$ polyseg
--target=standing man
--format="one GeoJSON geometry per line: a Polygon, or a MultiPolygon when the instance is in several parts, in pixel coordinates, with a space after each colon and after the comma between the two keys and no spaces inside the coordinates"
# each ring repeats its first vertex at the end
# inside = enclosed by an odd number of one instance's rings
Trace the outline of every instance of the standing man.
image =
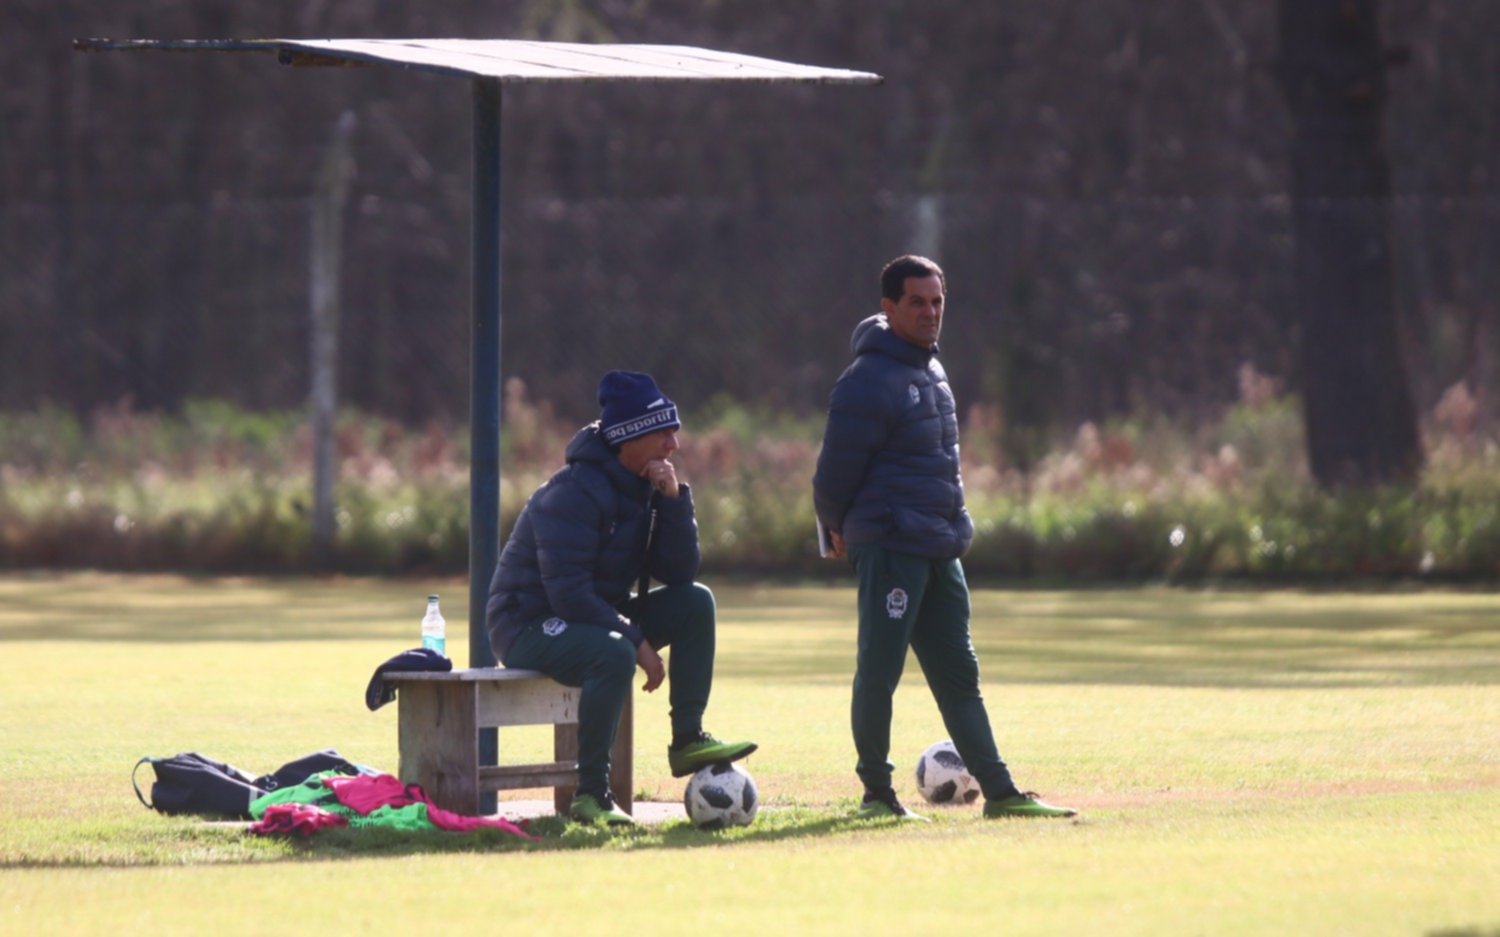
{"type": "Polygon", "coordinates": [[[892,786],[893,765],[888,761],[893,694],[901,677],[908,646],[915,652],[958,753],[983,789],[985,817],[1076,815],[1075,809],[1049,805],[1017,788],[997,750],[979,686],[978,664],[969,632],[970,597],[960,560],[973,538],[973,524],[963,503],[955,403],[937,354],[947,284],[940,268],[927,258],[907,254],[890,262],[881,273],[881,312],[857,324],[851,341],[855,358],[833,388],[823,444],[813,482],[816,514],[830,541],[829,557],[849,559],[858,576],[858,652],[852,704],[852,727],[864,795],[858,814],[862,818],[924,819],[901,805],[892,786]]]}
{"type": "Polygon", "coordinates": [[[677,450],[678,410],[646,373],[610,370],[598,385],[601,418],[579,430],[566,449],[566,464],[534,493],[520,514],[498,562],[487,601],[487,623],[492,648],[505,666],[538,670],[568,686],[581,687],[578,716],[578,786],[568,814],[577,821],[625,826],[634,820],[617,806],[608,785],[609,755],[637,665],[645,672],[644,690],[654,692],[668,676],[658,650],[670,646],[670,715],[673,737],[667,756],[672,774],[681,778],[707,765],[738,760],[757,749],[753,742],[722,742],[703,732],[702,719],[709,697],[714,663],[716,608],[712,592],[694,581],[701,559],[690,486],[678,481],[670,457],[677,450]],[[647,574],[665,585],[639,595],[647,574]]]}

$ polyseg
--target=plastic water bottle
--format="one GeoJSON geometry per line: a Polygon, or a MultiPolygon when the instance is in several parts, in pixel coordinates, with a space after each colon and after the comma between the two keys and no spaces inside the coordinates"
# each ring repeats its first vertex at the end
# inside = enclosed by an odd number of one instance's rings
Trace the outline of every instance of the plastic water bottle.
{"type": "Polygon", "coordinates": [[[421,623],[422,647],[435,651],[440,654],[445,654],[445,635],[446,625],[445,620],[439,608],[439,596],[434,594],[428,596],[426,612],[421,623]]]}

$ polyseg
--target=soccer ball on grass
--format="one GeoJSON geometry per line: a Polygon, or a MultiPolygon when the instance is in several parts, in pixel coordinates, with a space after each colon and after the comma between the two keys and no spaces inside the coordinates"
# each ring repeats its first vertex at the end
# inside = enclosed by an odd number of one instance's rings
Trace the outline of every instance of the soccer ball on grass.
{"type": "Polygon", "coordinates": [[[743,769],[732,763],[718,763],[698,770],[690,779],[684,792],[684,805],[689,818],[694,825],[703,830],[721,830],[729,827],[749,825],[755,818],[758,808],[758,792],[753,778],[743,769]]]}
{"type": "Polygon", "coordinates": [[[919,791],[927,802],[942,805],[959,805],[973,803],[981,793],[978,783],[969,772],[951,740],[944,740],[929,746],[918,759],[916,767],[916,779],[919,791]]]}

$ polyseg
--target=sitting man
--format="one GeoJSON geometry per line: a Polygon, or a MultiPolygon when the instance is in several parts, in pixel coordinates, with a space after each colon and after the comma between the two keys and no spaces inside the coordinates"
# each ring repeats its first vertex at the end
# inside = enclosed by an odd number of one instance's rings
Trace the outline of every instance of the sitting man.
{"type": "Polygon", "coordinates": [[[707,765],[743,759],[758,747],[751,742],[722,742],[703,732],[702,719],[709,697],[714,663],[716,605],[711,591],[694,581],[701,559],[690,486],[679,482],[669,456],[677,450],[678,410],[646,373],[613,371],[604,375],[597,390],[602,418],[580,429],[566,448],[566,464],[533,494],[519,516],[500,557],[486,604],[488,631],[495,654],[508,667],[539,670],[566,685],[581,688],[578,717],[578,788],[568,811],[574,820],[624,825],[634,820],[616,806],[608,784],[610,753],[636,665],[645,671],[644,690],[652,692],[668,677],[658,650],[670,646],[670,716],[673,734],[667,757],[673,776],[684,777],[707,765]],[[664,584],[645,593],[648,575],[664,584]]]}

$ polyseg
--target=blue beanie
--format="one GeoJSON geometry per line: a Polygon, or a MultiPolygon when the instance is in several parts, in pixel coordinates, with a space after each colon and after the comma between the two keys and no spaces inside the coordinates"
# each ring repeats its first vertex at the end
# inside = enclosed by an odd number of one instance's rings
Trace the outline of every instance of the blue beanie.
{"type": "Polygon", "coordinates": [[[646,373],[614,370],[605,374],[598,385],[598,400],[602,410],[600,420],[602,434],[609,445],[616,446],[630,439],[664,429],[681,427],[676,405],[662,394],[652,377],[646,373]]]}

